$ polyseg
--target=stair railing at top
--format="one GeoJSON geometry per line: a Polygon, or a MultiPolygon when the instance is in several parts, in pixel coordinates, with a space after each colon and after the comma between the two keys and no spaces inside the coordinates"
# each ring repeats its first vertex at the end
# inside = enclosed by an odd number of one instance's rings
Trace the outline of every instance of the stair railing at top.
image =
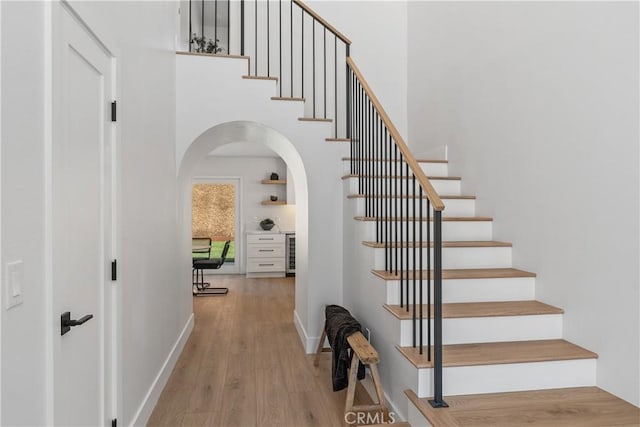
{"type": "Polygon", "coordinates": [[[300,0],[189,0],[189,52],[193,48],[192,38],[193,34],[216,42],[211,53],[233,54],[251,57],[249,73],[252,78],[277,77],[279,96],[274,99],[305,101],[306,120],[333,121],[335,139],[350,142],[350,174],[358,178],[358,196],[364,199],[366,220],[375,222],[376,245],[385,248],[385,276],[399,281],[400,306],[411,314],[413,347],[432,364],[434,380],[434,399],[430,401],[433,407],[446,407],[442,391],[442,216],[444,204],[351,57],[350,52],[351,41],[300,0]]]}
{"type": "Polygon", "coordinates": [[[434,379],[434,398],[429,402],[435,407],[446,407],[442,391],[442,212],[445,206],[352,58],[347,57],[348,75],[348,134],[351,139],[350,162],[350,173],[358,178],[358,193],[364,199],[365,219],[375,222],[376,244],[385,249],[385,274],[399,281],[400,305],[407,312],[411,312],[412,326],[412,345],[422,355],[426,349],[426,360],[432,363],[434,379]]]}
{"type": "Polygon", "coordinates": [[[199,46],[193,42],[194,35],[203,39],[206,53],[206,43],[210,38],[216,45],[210,44],[209,53],[247,56],[252,57],[248,73],[255,78],[278,78],[279,100],[305,101],[305,120],[333,121],[334,139],[346,139],[346,71],[344,61],[349,55],[350,40],[327,22],[308,6],[299,0],[189,0],[189,52],[196,50],[199,46]]]}

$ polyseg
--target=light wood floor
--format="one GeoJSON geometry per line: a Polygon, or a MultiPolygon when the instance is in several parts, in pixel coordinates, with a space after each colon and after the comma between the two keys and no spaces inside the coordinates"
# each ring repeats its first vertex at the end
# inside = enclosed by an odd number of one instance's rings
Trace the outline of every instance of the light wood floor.
{"type": "MultiPolygon", "coordinates": [[[[305,354],[293,323],[294,279],[247,279],[242,276],[214,276],[215,286],[228,286],[230,290],[227,296],[194,297],[195,327],[149,420],[148,426],[341,426],[346,391],[333,393],[331,389],[331,353],[323,353],[319,368],[313,368],[312,357],[305,354]]],[[[364,389],[358,389],[357,399],[361,401],[369,399],[364,389]]]]}

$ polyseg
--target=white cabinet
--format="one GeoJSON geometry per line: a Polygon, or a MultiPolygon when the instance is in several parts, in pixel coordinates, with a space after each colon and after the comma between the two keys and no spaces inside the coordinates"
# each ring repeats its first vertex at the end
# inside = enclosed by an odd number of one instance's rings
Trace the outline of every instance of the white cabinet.
{"type": "Polygon", "coordinates": [[[277,233],[256,233],[247,233],[247,277],[284,277],[286,268],[285,263],[285,235],[277,233]]]}

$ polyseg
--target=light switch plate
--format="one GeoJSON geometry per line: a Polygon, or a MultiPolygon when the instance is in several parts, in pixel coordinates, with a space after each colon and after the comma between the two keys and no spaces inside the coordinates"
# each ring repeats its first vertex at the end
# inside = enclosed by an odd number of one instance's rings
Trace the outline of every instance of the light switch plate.
{"type": "Polygon", "coordinates": [[[23,260],[17,260],[6,264],[6,271],[4,284],[5,290],[4,294],[5,300],[5,308],[8,310],[18,305],[22,304],[23,300],[22,293],[24,275],[23,260]]]}

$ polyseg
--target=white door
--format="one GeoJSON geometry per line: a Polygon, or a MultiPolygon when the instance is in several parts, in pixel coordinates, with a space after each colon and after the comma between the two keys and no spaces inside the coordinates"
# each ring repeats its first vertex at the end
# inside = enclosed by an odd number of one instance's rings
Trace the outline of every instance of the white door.
{"type": "Polygon", "coordinates": [[[112,94],[112,59],[65,5],[55,1],[53,5],[53,62],[52,221],[53,335],[53,416],[56,425],[98,426],[110,424],[113,414],[111,392],[114,384],[110,383],[112,362],[110,358],[112,309],[110,272],[111,250],[112,127],[110,119],[112,94]],[[70,311],[70,319],[78,321],[92,314],[92,318],[62,334],[61,315],[70,311]]]}

